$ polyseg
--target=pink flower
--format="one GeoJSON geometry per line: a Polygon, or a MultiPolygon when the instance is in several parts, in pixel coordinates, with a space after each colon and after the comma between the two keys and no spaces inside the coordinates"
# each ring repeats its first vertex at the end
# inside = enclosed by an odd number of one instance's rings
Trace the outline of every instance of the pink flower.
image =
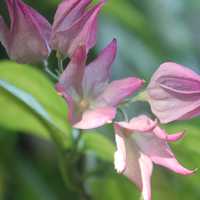
{"type": "Polygon", "coordinates": [[[117,147],[117,151],[115,153],[115,167],[118,173],[122,173],[135,183],[142,192],[143,198],[145,200],[151,200],[151,177],[153,169],[153,163],[163,166],[179,174],[186,175],[192,174],[193,171],[188,170],[181,166],[176,159],[169,146],[167,142],[176,141],[183,137],[183,133],[177,133],[173,135],[168,135],[161,129],[156,125],[156,123],[144,115],[134,118],[129,122],[120,122],[115,124],[115,133],[117,147]]]}
{"type": "Polygon", "coordinates": [[[0,40],[6,49],[8,54],[10,58],[18,62],[23,63],[28,63],[39,62],[47,58],[50,52],[50,49],[48,44],[49,36],[50,38],[51,27],[45,18],[38,13],[20,0],[8,0],[6,1],[11,21],[10,29],[7,27],[2,17],[0,15],[0,40]]]}
{"type": "Polygon", "coordinates": [[[162,123],[167,123],[172,121],[177,120],[189,119],[194,117],[200,115],[200,76],[194,72],[192,70],[178,64],[170,62],[161,65],[159,69],[154,74],[147,89],[148,96],[148,100],[151,106],[152,112],[159,118],[162,123]]]}
{"type": "Polygon", "coordinates": [[[86,8],[91,2],[91,0],[63,0],[63,2],[59,5],[56,13],[54,19],[53,28],[51,36],[51,47],[59,52],[65,56],[67,55],[72,56],[76,48],[81,45],[86,45],[86,52],[95,45],[96,41],[97,29],[97,17],[105,1],[102,0],[95,6],[89,9],[86,8]]]}
{"type": "Polygon", "coordinates": [[[143,83],[143,81],[137,78],[133,77],[128,78],[114,81],[109,84],[108,82],[110,78],[111,66],[115,58],[117,46],[116,45],[116,40],[113,40],[100,54],[93,62],[86,66],[85,65],[87,55],[85,46],[78,47],[72,57],[71,61],[60,78],[59,82],[56,86],[57,91],[65,98],[69,106],[69,119],[75,128],[86,129],[95,128],[103,125],[107,123],[112,121],[115,116],[116,112],[116,106],[126,97],[132,95],[135,91],[139,89],[143,83]]]}

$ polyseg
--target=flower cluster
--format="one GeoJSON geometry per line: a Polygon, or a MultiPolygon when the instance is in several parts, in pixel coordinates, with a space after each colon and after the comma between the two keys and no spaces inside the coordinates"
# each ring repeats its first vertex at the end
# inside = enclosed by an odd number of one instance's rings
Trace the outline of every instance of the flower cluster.
{"type": "Polygon", "coordinates": [[[200,115],[200,76],[188,68],[175,63],[169,62],[162,64],[152,77],[145,91],[145,100],[149,102],[152,112],[158,120],[153,121],[147,116],[141,115],[130,120],[117,121],[117,111],[120,110],[124,102],[128,102],[127,98],[132,96],[141,89],[144,83],[142,79],[132,76],[119,80],[110,81],[111,67],[115,59],[117,50],[117,42],[115,38],[91,63],[86,64],[89,51],[96,44],[97,34],[97,18],[100,11],[105,2],[102,0],[96,5],[88,7],[92,0],[63,0],[58,7],[54,19],[52,27],[47,20],[32,8],[24,3],[20,0],[6,0],[11,21],[9,29],[0,15],[0,41],[4,46],[10,58],[21,63],[31,63],[43,61],[47,59],[52,50],[56,50],[61,59],[69,57],[70,61],[65,69],[60,76],[56,88],[59,95],[63,96],[68,105],[68,119],[74,128],[83,129],[90,129],[99,127],[109,123],[113,123],[117,149],[114,156],[114,162],[117,172],[122,173],[135,183],[142,192],[144,200],[151,200],[151,178],[153,167],[153,163],[159,165],[163,166],[179,174],[186,175],[192,174],[193,171],[186,169],[177,161],[168,144],[170,142],[177,141],[183,137],[183,132],[169,135],[159,127],[159,123],[168,123],[173,121],[190,119],[200,115]]]}

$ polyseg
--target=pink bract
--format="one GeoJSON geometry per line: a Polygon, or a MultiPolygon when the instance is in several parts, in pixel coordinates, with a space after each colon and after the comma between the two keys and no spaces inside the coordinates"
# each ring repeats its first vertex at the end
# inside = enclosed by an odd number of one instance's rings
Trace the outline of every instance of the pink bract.
{"type": "Polygon", "coordinates": [[[183,134],[182,132],[171,135],[168,135],[165,131],[160,128],[156,123],[146,116],[141,116],[134,118],[129,122],[121,122],[115,123],[115,134],[117,149],[114,160],[115,162],[115,167],[118,173],[122,173],[135,183],[142,192],[143,198],[145,200],[151,200],[151,177],[153,169],[153,163],[167,168],[179,174],[185,175],[189,175],[194,172],[185,168],[177,161],[167,142],[176,141],[182,138],[183,134]]]}
{"type": "Polygon", "coordinates": [[[178,64],[170,62],[162,64],[159,68],[154,74],[148,86],[147,90],[148,96],[148,100],[151,106],[152,111],[159,119],[163,123],[167,123],[175,120],[179,120],[190,119],[196,116],[200,116],[200,76],[190,69],[178,64]]]}
{"type": "Polygon", "coordinates": [[[51,37],[51,47],[56,50],[60,52],[62,55],[71,57],[77,47],[84,44],[86,48],[86,52],[96,44],[97,30],[97,18],[100,11],[105,2],[102,0],[95,6],[89,9],[87,8],[91,1],[92,0],[63,0],[58,7],[55,15],[54,20],[51,37]]]}
{"type": "Polygon", "coordinates": [[[111,66],[114,61],[116,54],[117,47],[116,40],[113,40],[98,56],[94,61],[89,64],[90,65],[85,66],[87,55],[86,47],[82,46],[78,47],[72,57],[71,61],[61,76],[56,86],[57,91],[65,98],[68,104],[69,108],[68,118],[75,128],[86,129],[95,128],[103,125],[112,121],[116,114],[116,109],[117,105],[121,102],[127,97],[131,95],[141,87],[144,81],[134,77],[130,77],[125,79],[113,81],[109,83],[111,68],[111,66]]]}

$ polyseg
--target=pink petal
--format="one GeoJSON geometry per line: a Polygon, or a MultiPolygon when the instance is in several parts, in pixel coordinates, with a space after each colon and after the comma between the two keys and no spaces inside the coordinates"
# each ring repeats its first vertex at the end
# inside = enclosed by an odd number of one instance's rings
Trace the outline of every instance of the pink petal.
{"type": "Polygon", "coordinates": [[[179,93],[187,94],[194,93],[200,93],[200,76],[190,69],[178,64],[170,62],[169,62],[161,65],[157,72],[155,73],[154,78],[159,78],[159,80],[160,84],[169,89],[169,90],[176,91],[179,93]]]}
{"type": "Polygon", "coordinates": [[[6,48],[9,56],[12,59],[22,63],[28,63],[39,62],[44,60],[49,56],[50,50],[48,43],[48,38],[50,34],[51,28],[47,21],[41,15],[25,4],[20,0],[6,0],[11,20],[10,36],[9,41],[6,48]]]}
{"type": "Polygon", "coordinates": [[[135,143],[134,142],[130,137],[125,137],[121,131],[120,126],[116,125],[115,126],[115,131],[116,135],[115,135],[117,146],[117,151],[115,155],[115,168],[117,168],[118,172],[122,173],[127,176],[130,180],[136,184],[142,192],[144,200],[151,200],[151,178],[153,167],[152,163],[148,156],[142,153],[135,143]],[[121,163],[119,162],[121,159],[121,163]]]}
{"type": "Polygon", "coordinates": [[[100,12],[102,5],[103,7],[104,2],[100,2],[100,3],[88,11],[78,20],[69,28],[65,30],[57,32],[54,38],[52,38],[51,45],[53,49],[57,49],[58,50],[64,55],[68,54],[71,58],[77,46],[82,45],[82,44],[86,45],[86,49],[87,51],[94,46],[96,42],[97,26],[96,27],[98,13],[100,12]]]}
{"type": "MultiPolygon", "coordinates": [[[[82,94],[81,85],[84,73],[85,68],[85,64],[87,57],[86,50],[85,46],[79,46],[76,50],[69,64],[64,71],[59,80],[59,84],[63,86],[63,90],[62,93],[63,93],[67,92],[68,94],[73,96],[74,92],[81,96],[82,94]]],[[[59,91],[60,93],[62,92],[60,91],[59,91]]]]}
{"type": "Polygon", "coordinates": [[[126,148],[125,139],[123,133],[121,133],[121,129],[119,125],[117,123],[114,125],[115,133],[115,138],[117,149],[116,153],[115,151],[114,160],[114,164],[115,168],[118,173],[123,173],[126,169],[127,165],[126,160],[127,160],[126,155],[126,148]]]}
{"type": "Polygon", "coordinates": [[[153,131],[155,135],[161,139],[165,140],[169,142],[177,141],[183,138],[184,136],[184,132],[180,132],[175,134],[171,134],[171,135],[168,134],[163,130],[159,127],[157,126],[153,131]]]}
{"type": "Polygon", "coordinates": [[[140,115],[139,117],[134,118],[128,122],[118,122],[117,124],[124,128],[128,129],[132,131],[138,131],[145,132],[153,130],[157,125],[157,120],[153,121],[148,117],[144,115],[140,115]]]}
{"type": "Polygon", "coordinates": [[[130,120],[130,122],[121,122],[115,123],[122,127],[128,130],[129,130],[129,134],[132,132],[139,132],[143,133],[148,132],[152,132],[159,138],[163,140],[171,142],[172,141],[176,141],[182,139],[183,135],[184,137],[184,132],[182,132],[174,134],[169,135],[163,130],[161,128],[157,126],[157,122],[156,120],[154,121],[152,120],[148,117],[144,115],[140,115],[139,117],[136,117],[130,120]]]}
{"type": "Polygon", "coordinates": [[[46,19],[31,7],[27,5],[23,4],[25,7],[26,5],[29,10],[28,10],[30,13],[30,17],[31,17],[34,22],[35,20],[35,25],[37,26],[38,30],[40,33],[41,37],[43,37],[44,41],[46,41],[48,46],[49,46],[49,42],[51,31],[51,26],[47,20],[48,19],[46,19]]]}
{"type": "Polygon", "coordinates": [[[117,47],[117,43],[115,39],[105,48],[102,51],[96,59],[86,67],[83,82],[82,88],[83,88],[85,94],[88,96],[97,97],[95,96],[99,95],[108,83],[109,79],[110,79],[111,67],[114,61],[116,55],[117,47]]]}
{"type": "Polygon", "coordinates": [[[184,175],[188,175],[193,173],[193,171],[187,169],[182,166],[176,159],[170,148],[165,140],[158,138],[155,134],[151,133],[147,134],[148,133],[143,134],[139,133],[135,133],[133,136],[135,141],[142,152],[143,152],[150,157],[153,162],[157,164],[165,167],[177,173],[184,175]]]}
{"type": "Polygon", "coordinates": [[[151,159],[150,161],[149,157],[144,154],[140,153],[139,163],[140,165],[142,180],[142,191],[143,199],[146,200],[151,200],[151,177],[153,169],[153,165],[151,159]]]}
{"type": "Polygon", "coordinates": [[[71,55],[72,55],[73,52],[77,45],[77,44],[81,44],[81,43],[86,45],[87,52],[96,44],[97,30],[97,18],[99,13],[101,9],[104,4],[104,2],[101,2],[85,14],[81,20],[71,28],[71,33],[75,31],[76,33],[78,25],[80,28],[82,25],[82,28],[79,32],[78,36],[74,38],[74,39],[69,48],[68,54],[71,55]]]}
{"type": "Polygon", "coordinates": [[[140,89],[141,86],[143,85],[144,81],[134,77],[130,77],[128,78],[114,81],[109,84],[105,89],[102,94],[98,97],[96,101],[98,105],[104,105],[115,106],[119,104],[125,98],[129,96],[133,95],[133,93],[140,89]]]}
{"type": "MultiPolygon", "coordinates": [[[[68,105],[68,119],[71,124],[74,124],[80,121],[82,116],[82,112],[80,110],[76,105],[76,103],[72,97],[66,93],[64,93],[63,96],[65,99],[68,105]]],[[[57,90],[59,87],[59,85],[57,85],[57,90]]]]}
{"type": "Polygon", "coordinates": [[[56,13],[54,17],[53,28],[53,32],[63,31],[67,29],[77,20],[85,13],[86,9],[86,8],[91,2],[91,0],[63,0],[59,5],[56,11],[56,13]]]}
{"type": "Polygon", "coordinates": [[[185,119],[189,119],[193,117],[198,116],[200,112],[200,76],[191,70],[184,67],[175,63],[163,63],[160,67],[155,73],[152,78],[147,90],[148,92],[150,105],[153,112],[159,119],[163,123],[167,123],[176,120],[185,119]],[[176,110],[176,112],[173,111],[176,110]]]}
{"type": "Polygon", "coordinates": [[[194,117],[200,116],[200,106],[198,107],[190,112],[189,112],[181,117],[180,116],[180,120],[186,120],[190,119],[194,117]]]}
{"type": "Polygon", "coordinates": [[[92,110],[87,110],[83,113],[81,121],[80,121],[72,126],[75,128],[84,129],[89,129],[96,128],[108,123],[112,123],[111,122],[114,118],[116,113],[116,109],[111,107],[100,107],[102,108],[90,109],[92,110]]]}

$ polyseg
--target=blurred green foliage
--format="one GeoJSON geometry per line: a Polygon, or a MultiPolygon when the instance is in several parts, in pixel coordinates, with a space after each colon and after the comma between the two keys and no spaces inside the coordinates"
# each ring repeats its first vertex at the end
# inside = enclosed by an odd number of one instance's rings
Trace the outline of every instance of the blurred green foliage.
{"type": "MultiPolygon", "coordinates": [[[[1,84],[0,93],[0,199],[5,200],[37,200],[46,200],[81,199],[78,195],[66,188],[59,171],[58,158],[56,148],[51,139],[53,130],[46,124],[53,122],[54,130],[66,151],[72,147],[72,133],[71,128],[66,119],[67,108],[62,98],[57,95],[54,89],[54,84],[43,71],[41,66],[33,66],[19,65],[13,62],[0,61],[0,80],[5,81],[1,84]]],[[[200,38],[199,34],[200,26],[200,0],[156,0],[148,1],[126,0],[108,0],[101,14],[98,41],[97,45],[90,57],[94,57],[114,36],[118,41],[118,55],[113,68],[113,79],[134,75],[149,80],[153,72],[162,62],[170,60],[189,66],[200,73],[200,38]]],[[[114,151],[113,130],[109,126],[83,135],[79,148],[84,159],[80,164],[79,170],[87,172],[85,179],[85,185],[94,200],[130,200],[139,200],[139,193],[134,185],[125,178],[116,174],[112,165],[114,151]]],[[[199,182],[200,175],[198,170],[195,175],[188,177],[182,177],[156,166],[153,177],[153,199],[158,200],[172,199],[177,200],[200,200],[199,182]]],[[[186,166],[190,168],[199,168],[200,164],[200,118],[184,122],[177,122],[164,127],[171,133],[182,130],[186,130],[186,136],[182,141],[172,145],[178,159],[186,166]]],[[[51,21],[59,0],[26,0],[25,2],[37,9],[51,21]]],[[[140,104],[129,111],[130,116],[145,112],[150,108],[146,105],[140,104]]],[[[5,6],[5,1],[0,1],[0,12],[9,22],[5,6]]],[[[5,50],[0,45],[0,60],[8,59],[5,50]]],[[[52,58],[50,65],[54,67],[55,62],[52,58]]]]}

